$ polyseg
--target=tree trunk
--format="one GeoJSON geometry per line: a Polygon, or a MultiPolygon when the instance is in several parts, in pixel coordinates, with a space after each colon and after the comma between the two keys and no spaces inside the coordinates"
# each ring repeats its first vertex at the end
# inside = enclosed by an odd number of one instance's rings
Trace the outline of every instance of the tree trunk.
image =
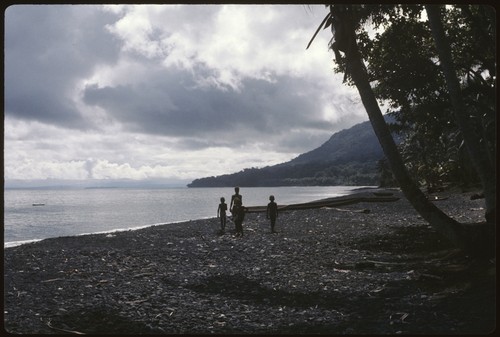
{"type": "Polygon", "coordinates": [[[331,14],[339,19],[331,26],[335,33],[340,31],[347,35],[343,39],[350,39],[350,45],[345,54],[347,71],[354,82],[359,92],[363,104],[366,110],[375,133],[380,143],[386,157],[389,162],[394,175],[400,185],[402,192],[418,213],[434,228],[446,238],[458,247],[465,248],[464,236],[461,225],[444,213],[429,200],[410,177],[387,125],[377,102],[369,81],[367,72],[359,53],[355,37],[354,22],[344,11],[332,13],[335,11],[335,5],[331,7],[331,14]],[[343,27],[339,27],[340,23],[343,27]]]}
{"type": "Polygon", "coordinates": [[[465,145],[474,166],[482,183],[484,192],[486,208],[486,220],[491,223],[495,223],[496,211],[496,178],[494,164],[490,159],[486,145],[486,138],[481,143],[481,138],[474,132],[473,123],[470,119],[463,101],[459,81],[456,74],[451,54],[450,46],[446,38],[442,24],[440,11],[442,6],[436,5],[427,5],[425,6],[433,36],[447,84],[452,105],[457,123],[463,135],[465,145]]]}

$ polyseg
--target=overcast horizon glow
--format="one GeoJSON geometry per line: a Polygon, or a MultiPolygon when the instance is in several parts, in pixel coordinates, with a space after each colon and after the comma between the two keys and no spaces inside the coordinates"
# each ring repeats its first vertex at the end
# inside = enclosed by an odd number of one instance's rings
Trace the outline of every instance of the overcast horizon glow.
{"type": "Polygon", "coordinates": [[[333,73],[332,53],[327,49],[331,34],[328,30],[321,31],[309,49],[304,49],[327,11],[324,6],[280,5],[15,5],[7,8],[5,12],[4,180],[64,179],[73,180],[102,179],[153,179],[188,180],[237,172],[245,168],[267,166],[287,161],[324,143],[335,133],[367,119],[356,90],[342,84],[342,75],[333,73]]]}

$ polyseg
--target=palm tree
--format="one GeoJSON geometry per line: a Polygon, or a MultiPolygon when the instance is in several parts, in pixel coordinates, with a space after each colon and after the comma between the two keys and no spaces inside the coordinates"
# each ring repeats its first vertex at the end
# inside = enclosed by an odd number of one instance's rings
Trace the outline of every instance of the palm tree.
{"type": "Polygon", "coordinates": [[[345,72],[344,81],[349,78],[354,84],[359,92],[361,99],[373,128],[395,177],[399,184],[404,195],[419,214],[434,228],[457,247],[464,248],[473,248],[470,242],[470,236],[466,234],[465,227],[447,215],[432,203],[428,199],[410,176],[407,170],[380,109],[374,93],[370,85],[367,70],[363,62],[356,40],[356,27],[361,23],[353,5],[329,5],[329,12],[310,41],[308,47],[320,29],[331,26],[333,37],[331,47],[335,54],[336,61],[344,65],[345,72]]]}

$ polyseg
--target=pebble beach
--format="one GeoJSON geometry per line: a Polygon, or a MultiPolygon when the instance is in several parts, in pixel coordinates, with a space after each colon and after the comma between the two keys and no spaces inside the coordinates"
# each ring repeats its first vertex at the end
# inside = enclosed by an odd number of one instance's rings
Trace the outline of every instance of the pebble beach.
{"type": "MultiPolygon", "coordinates": [[[[328,206],[298,209],[281,209],[276,224],[277,233],[272,233],[265,212],[256,210],[247,214],[243,223],[244,237],[234,237],[234,225],[229,219],[225,233],[220,232],[217,218],[162,225],[131,231],[56,238],[4,249],[4,330],[16,334],[327,334],[481,334],[492,332],[496,326],[496,260],[477,261],[452,247],[429,226],[411,207],[399,190],[389,190],[396,200],[383,202],[362,201],[335,207],[328,206]]],[[[439,207],[461,222],[483,221],[483,199],[470,200],[471,193],[456,192],[431,196],[439,207]]]]}

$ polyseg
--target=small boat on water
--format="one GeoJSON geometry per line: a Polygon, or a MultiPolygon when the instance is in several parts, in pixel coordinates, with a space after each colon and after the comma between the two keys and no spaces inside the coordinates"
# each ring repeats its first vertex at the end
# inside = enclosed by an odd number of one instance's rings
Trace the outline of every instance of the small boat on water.
{"type": "Polygon", "coordinates": [[[45,204],[43,203],[33,203],[32,206],[45,206],[45,204]]]}

